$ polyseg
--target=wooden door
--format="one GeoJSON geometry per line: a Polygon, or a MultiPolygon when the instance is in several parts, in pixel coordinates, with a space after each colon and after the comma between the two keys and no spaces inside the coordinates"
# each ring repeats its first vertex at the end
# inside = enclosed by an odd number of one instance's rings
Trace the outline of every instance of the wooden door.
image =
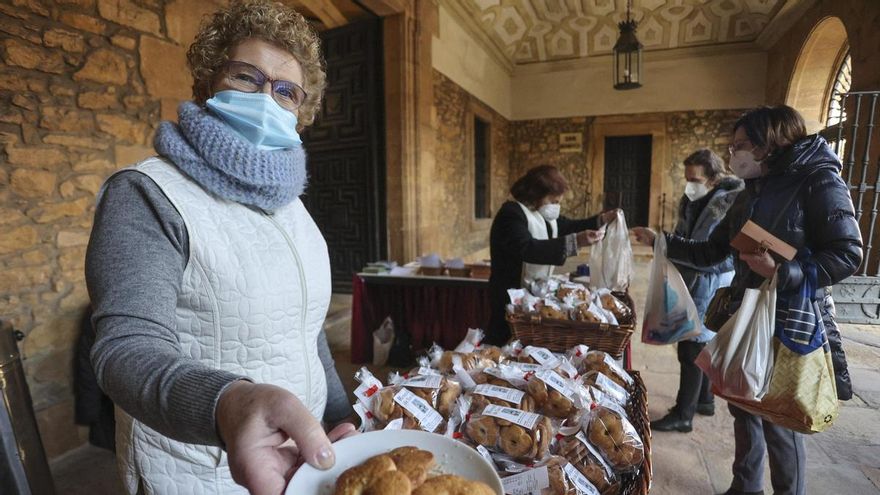
{"type": "Polygon", "coordinates": [[[652,141],[652,135],[637,136],[605,137],[604,192],[604,209],[621,208],[625,213],[628,226],[648,226],[649,217],[652,141]]]}
{"type": "Polygon", "coordinates": [[[384,135],[384,114],[381,22],[377,19],[349,25],[321,33],[327,69],[327,86],[322,107],[314,125],[304,133],[304,142],[308,155],[309,185],[303,201],[327,240],[330,257],[334,292],[350,292],[352,274],[360,270],[368,262],[386,258],[384,135]]]}

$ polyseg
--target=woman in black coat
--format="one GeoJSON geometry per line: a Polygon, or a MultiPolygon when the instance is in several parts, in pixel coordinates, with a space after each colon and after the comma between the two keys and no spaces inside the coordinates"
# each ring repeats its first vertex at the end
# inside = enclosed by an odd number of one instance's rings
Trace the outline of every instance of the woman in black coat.
{"type": "MultiPolygon", "coordinates": [[[[840,176],[841,163],[821,136],[807,136],[803,119],[796,110],[784,105],[775,107],[762,107],[748,112],[735,123],[730,168],[745,181],[745,186],[721,223],[706,241],[688,240],[666,233],[669,258],[682,260],[698,266],[707,266],[721,261],[733,251],[729,244],[748,219],[753,221],[799,251],[799,257],[792,261],[777,259],[767,252],[735,253],[735,276],[732,283],[730,315],[738,308],[746,288],[757,288],[767,279],[777,274],[777,294],[781,300],[801,287],[805,276],[804,263],[816,266],[819,289],[815,295],[827,333],[833,360],[838,395],[841,400],[851,399],[852,391],[840,334],[835,322],[830,287],[855,273],[862,260],[862,240],[848,187],[840,176]]],[[[765,448],[769,455],[772,483],[775,494],[803,495],[805,491],[804,477],[805,459],[802,435],[762,419],[730,404],[734,422],[736,448],[733,470],[734,478],[728,495],[763,493],[763,460],[765,448]]],[[[641,242],[653,244],[654,233],[642,227],[633,231],[641,242]]]]}
{"type": "Polygon", "coordinates": [[[514,200],[505,202],[494,217],[490,234],[490,247],[492,268],[489,282],[491,309],[491,318],[484,342],[499,345],[506,343],[511,333],[505,318],[506,306],[509,301],[507,290],[521,287],[524,278],[548,278],[552,273],[552,265],[562,266],[568,256],[577,255],[577,248],[595,243],[602,238],[605,232],[599,230],[603,224],[617,216],[615,210],[585,219],[575,220],[560,216],[560,201],[568,186],[562,174],[554,166],[542,165],[531,169],[514,183],[510,191],[514,200]]]}

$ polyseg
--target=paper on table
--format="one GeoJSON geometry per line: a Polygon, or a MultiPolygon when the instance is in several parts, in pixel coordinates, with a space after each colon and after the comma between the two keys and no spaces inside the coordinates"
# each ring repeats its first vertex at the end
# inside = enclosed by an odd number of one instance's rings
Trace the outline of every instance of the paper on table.
{"type": "Polygon", "coordinates": [[[393,267],[389,273],[389,275],[394,276],[411,276],[415,275],[416,270],[411,267],[393,267]]]}

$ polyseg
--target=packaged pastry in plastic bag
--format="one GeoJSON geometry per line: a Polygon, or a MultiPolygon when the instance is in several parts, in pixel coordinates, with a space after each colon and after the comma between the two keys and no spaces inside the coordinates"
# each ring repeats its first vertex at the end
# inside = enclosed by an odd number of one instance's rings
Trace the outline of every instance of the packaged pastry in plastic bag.
{"type": "Polygon", "coordinates": [[[567,418],[575,414],[579,408],[588,407],[589,401],[585,399],[585,390],[575,382],[562,376],[554,370],[546,369],[540,369],[528,377],[527,390],[537,405],[539,411],[548,416],[556,418],[567,418]]]}
{"type": "Polygon", "coordinates": [[[450,415],[455,402],[462,393],[462,386],[457,380],[435,374],[422,374],[402,376],[393,372],[389,378],[389,384],[404,387],[417,396],[423,399],[442,415],[444,419],[448,419],[450,415]]]}
{"type": "Polygon", "coordinates": [[[488,383],[483,383],[476,386],[470,393],[471,406],[469,411],[473,414],[480,414],[487,405],[499,405],[519,409],[528,412],[535,412],[536,408],[535,401],[530,395],[523,391],[507,386],[488,383]]]}
{"type": "Polygon", "coordinates": [[[516,314],[536,314],[543,303],[541,298],[533,295],[523,289],[508,289],[508,295],[511,302],[508,306],[508,312],[516,314]]]}
{"type": "Polygon", "coordinates": [[[629,472],[637,470],[641,465],[644,458],[644,449],[642,440],[635,429],[626,417],[619,412],[609,407],[599,406],[591,411],[586,429],[588,441],[601,453],[603,457],[616,472],[629,472]]]}
{"type": "Polygon", "coordinates": [[[493,452],[498,452],[509,456],[514,459],[525,462],[533,462],[544,457],[548,452],[554,433],[552,422],[545,416],[516,409],[492,404],[486,406],[480,414],[471,414],[463,426],[463,430],[468,439],[477,445],[481,445],[493,452]]]}
{"type": "Polygon", "coordinates": [[[608,354],[602,351],[589,351],[584,357],[584,359],[578,368],[579,374],[584,375],[590,371],[598,371],[606,375],[619,385],[629,390],[633,383],[632,377],[608,354]]]}
{"type": "Polygon", "coordinates": [[[577,303],[588,302],[591,300],[591,294],[585,285],[569,282],[565,282],[560,285],[556,292],[556,298],[563,302],[573,306],[577,303]]]}
{"type": "Polygon", "coordinates": [[[556,447],[556,454],[563,457],[588,479],[601,495],[617,495],[620,490],[620,482],[613,470],[594,446],[590,444],[585,435],[582,431],[578,431],[576,435],[560,439],[556,447]]]}
{"type": "Polygon", "coordinates": [[[598,309],[595,304],[588,302],[582,302],[575,305],[571,312],[571,319],[577,321],[592,323],[609,323],[608,318],[600,311],[598,309]]]}
{"type": "Polygon", "coordinates": [[[384,427],[396,420],[402,420],[402,429],[420,429],[430,432],[437,432],[444,422],[443,416],[422,397],[414,393],[408,388],[400,386],[392,386],[381,389],[372,401],[371,411],[379,426],[384,427]]]}
{"type": "Polygon", "coordinates": [[[632,316],[632,310],[622,301],[612,294],[610,290],[606,289],[597,289],[596,293],[602,308],[609,311],[614,315],[618,322],[624,320],[630,320],[632,316]]]}
{"type": "Polygon", "coordinates": [[[628,391],[603,373],[596,371],[588,371],[580,380],[584,386],[590,387],[594,387],[602,391],[604,395],[609,397],[622,406],[626,406],[629,403],[630,395],[628,391]]]}
{"type": "Polygon", "coordinates": [[[502,483],[506,494],[527,495],[537,494],[544,495],[602,495],[579,470],[562,456],[552,456],[532,466],[523,466],[523,469],[511,469],[515,473],[502,478],[502,483]]]}
{"type": "Polygon", "coordinates": [[[539,314],[543,319],[560,320],[569,320],[569,312],[572,308],[551,298],[544,298],[543,303],[539,310],[539,314]]]}

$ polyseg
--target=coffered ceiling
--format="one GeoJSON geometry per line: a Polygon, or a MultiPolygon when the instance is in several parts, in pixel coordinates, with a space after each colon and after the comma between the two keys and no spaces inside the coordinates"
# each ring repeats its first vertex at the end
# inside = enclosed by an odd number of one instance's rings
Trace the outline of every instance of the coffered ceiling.
{"type": "MultiPolygon", "coordinates": [[[[477,36],[488,43],[512,65],[575,59],[610,53],[617,38],[619,23],[626,17],[627,0],[442,0],[440,5],[445,5],[465,19],[477,36]]],[[[768,25],[790,0],[632,0],[633,16],[638,22],[637,35],[647,51],[756,41],[768,25]]]]}

